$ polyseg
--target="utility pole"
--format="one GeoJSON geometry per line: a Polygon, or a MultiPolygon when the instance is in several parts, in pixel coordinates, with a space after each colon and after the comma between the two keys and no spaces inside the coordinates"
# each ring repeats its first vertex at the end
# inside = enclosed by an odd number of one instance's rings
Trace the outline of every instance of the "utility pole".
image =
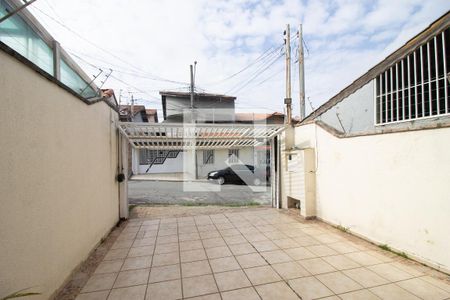
{"type": "Polygon", "coordinates": [[[191,117],[191,121],[192,123],[196,122],[194,120],[194,77],[193,70],[193,66],[191,63],[190,68],[190,101],[191,117]]]}
{"type": "Polygon", "coordinates": [[[131,123],[133,121],[134,111],[134,98],[132,93],[131,98],[130,114],[130,119],[131,123]]]}
{"type": "Polygon", "coordinates": [[[286,74],[286,97],[284,101],[286,106],[287,121],[285,119],[285,123],[289,125],[291,124],[292,116],[292,111],[291,82],[291,58],[290,35],[290,25],[288,24],[286,25],[285,36],[285,52],[286,74]]]}
{"type": "Polygon", "coordinates": [[[299,90],[300,112],[300,121],[304,119],[305,117],[305,88],[304,67],[304,56],[303,41],[302,24],[299,25],[298,36],[298,53],[299,85],[299,90]]]}

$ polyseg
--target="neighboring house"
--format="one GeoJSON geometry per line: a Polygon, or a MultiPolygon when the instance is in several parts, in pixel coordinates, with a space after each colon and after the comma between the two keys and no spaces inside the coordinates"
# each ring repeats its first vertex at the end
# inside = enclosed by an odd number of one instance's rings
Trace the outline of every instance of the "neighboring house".
{"type": "MultiPolygon", "coordinates": [[[[123,190],[125,183],[119,183],[116,179],[122,168],[119,161],[118,111],[114,91],[105,89],[101,91],[26,8],[0,23],[0,118],[2,122],[0,129],[0,194],[0,298],[17,291],[40,292],[33,299],[53,299],[56,292],[118,222],[129,207],[120,206],[119,195],[124,196],[123,190]]],[[[0,19],[25,4],[22,0],[0,0],[0,19]]]]}
{"type": "MultiPolygon", "coordinates": [[[[148,122],[148,117],[145,106],[141,105],[120,105],[119,108],[119,113],[120,121],[123,122],[148,122]],[[133,110],[133,112],[130,111],[133,110]]],[[[157,120],[157,115],[156,118],[157,120]]]]}
{"type": "Polygon", "coordinates": [[[450,242],[448,229],[450,225],[450,154],[450,13],[447,13],[325,103],[295,127],[295,131],[287,131],[284,135],[285,148],[282,154],[282,207],[290,207],[300,200],[301,214],[306,217],[316,217],[369,239],[379,244],[383,244],[433,266],[450,271],[450,242]]]}
{"type": "MultiPolygon", "coordinates": [[[[196,93],[194,98],[195,116],[195,123],[236,124],[284,124],[284,115],[280,113],[266,114],[251,114],[235,113],[235,97],[223,95],[204,93],[196,93]]],[[[268,145],[254,147],[239,147],[227,149],[220,149],[200,150],[196,152],[196,174],[198,178],[205,178],[210,171],[226,168],[230,164],[240,163],[264,167],[270,164],[270,154],[268,145]]],[[[157,150],[142,149],[139,152],[138,164],[133,165],[133,172],[136,174],[159,173],[184,173],[184,168],[183,160],[186,154],[183,150],[167,150],[163,149],[157,150]]],[[[183,123],[184,117],[190,118],[191,112],[191,108],[190,93],[161,91],[164,123],[183,123]]]]}
{"type": "Polygon", "coordinates": [[[146,113],[148,122],[151,123],[158,123],[158,119],[157,110],[155,109],[146,109],[146,113]]]}

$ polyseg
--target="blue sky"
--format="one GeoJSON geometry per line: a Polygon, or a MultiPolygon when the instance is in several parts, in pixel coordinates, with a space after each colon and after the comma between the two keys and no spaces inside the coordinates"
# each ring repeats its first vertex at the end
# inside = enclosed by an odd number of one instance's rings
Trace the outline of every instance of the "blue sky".
{"type": "MultiPolygon", "coordinates": [[[[123,102],[127,101],[132,93],[139,103],[154,108],[161,109],[158,91],[163,89],[186,90],[186,84],[189,80],[189,64],[198,61],[196,80],[198,88],[207,92],[220,93],[228,92],[237,97],[237,108],[242,111],[283,111],[284,86],[283,59],[277,49],[283,42],[283,32],[287,23],[291,24],[293,37],[299,24],[303,22],[304,40],[308,49],[305,53],[307,112],[311,112],[311,106],[316,108],[426,27],[450,8],[450,2],[442,0],[423,1],[413,0],[350,1],[344,0],[332,1],[266,0],[252,1],[236,0],[146,1],[142,0],[120,1],[81,0],[77,1],[61,0],[38,0],[30,9],[34,14],[73,56],[90,75],[98,73],[97,67],[114,70],[104,87],[113,88],[118,96],[121,89],[123,102]],[[274,50],[265,57],[234,77],[224,80],[253,62],[268,49],[274,50]],[[161,77],[175,82],[163,81],[161,77]]],[[[298,97],[297,66],[292,67],[293,85],[294,115],[298,114],[298,97]]],[[[104,77],[105,72],[97,80],[98,85],[104,77]]],[[[294,37],[293,47],[299,42],[294,37]]],[[[293,60],[297,57],[293,48],[293,60]]]]}

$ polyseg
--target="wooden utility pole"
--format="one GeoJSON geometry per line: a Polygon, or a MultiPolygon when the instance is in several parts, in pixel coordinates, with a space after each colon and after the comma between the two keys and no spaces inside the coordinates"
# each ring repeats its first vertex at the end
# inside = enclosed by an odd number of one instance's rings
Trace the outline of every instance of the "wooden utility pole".
{"type": "Polygon", "coordinates": [[[286,94],[285,101],[287,118],[285,121],[286,124],[291,124],[292,116],[292,111],[291,82],[291,58],[290,35],[290,26],[291,25],[287,24],[285,32],[285,52],[286,74],[286,94]]]}
{"type": "Polygon", "coordinates": [[[302,24],[299,25],[298,34],[298,56],[299,78],[299,90],[300,112],[300,120],[303,120],[305,117],[305,88],[304,67],[304,54],[303,43],[302,24]]]}

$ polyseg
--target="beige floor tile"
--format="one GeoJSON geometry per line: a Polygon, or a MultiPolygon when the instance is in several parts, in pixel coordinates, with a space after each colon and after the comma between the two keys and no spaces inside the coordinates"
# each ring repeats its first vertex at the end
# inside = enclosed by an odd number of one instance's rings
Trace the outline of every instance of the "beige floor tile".
{"type": "Polygon", "coordinates": [[[221,236],[218,230],[213,229],[215,230],[209,231],[200,232],[200,235],[201,239],[219,238],[221,237],[221,236]]]}
{"type": "MultiPolygon", "coordinates": [[[[159,237],[172,236],[176,235],[177,233],[177,228],[166,228],[164,229],[160,229],[158,232],[158,240],[159,238],[159,237]]],[[[162,228],[162,227],[163,226],[159,227],[162,228]]]]}
{"type": "Polygon", "coordinates": [[[198,226],[197,228],[200,233],[203,232],[210,232],[215,231],[217,230],[215,226],[213,225],[201,225],[203,226],[198,226]]]}
{"type": "Polygon", "coordinates": [[[278,281],[282,280],[280,276],[269,266],[263,266],[259,267],[251,268],[247,269],[243,269],[254,286],[255,285],[264,284],[278,281]]]}
{"type": "Polygon", "coordinates": [[[315,254],[315,255],[320,257],[325,256],[337,255],[338,253],[338,252],[327,246],[323,245],[317,245],[313,246],[307,246],[306,249],[315,254]]]}
{"type": "Polygon", "coordinates": [[[260,233],[248,233],[244,234],[245,238],[250,242],[265,241],[270,240],[267,237],[260,233]]]}
{"type": "Polygon", "coordinates": [[[152,283],[170,280],[173,280],[181,278],[180,267],[180,265],[168,265],[170,266],[155,267],[151,268],[149,282],[152,283]]]}
{"type": "Polygon", "coordinates": [[[111,290],[111,292],[108,298],[108,300],[121,300],[125,299],[130,300],[144,300],[147,286],[145,285],[142,285],[138,286],[133,286],[124,288],[120,288],[111,290]]]}
{"type": "Polygon", "coordinates": [[[231,271],[219,273],[216,273],[214,276],[217,284],[220,291],[224,291],[242,288],[251,286],[251,284],[244,272],[241,270],[234,270],[236,271],[231,271]]]}
{"type": "Polygon", "coordinates": [[[179,241],[187,241],[200,240],[200,236],[199,233],[195,232],[193,233],[187,233],[179,234],[179,241]]]}
{"type": "Polygon", "coordinates": [[[352,252],[354,253],[349,253],[344,255],[362,265],[365,266],[380,264],[383,263],[382,261],[377,258],[373,256],[372,256],[366,252],[352,252]]]}
{"type": "Polygon", "coordinates": [[[223,292],[222,295],[222,299],[225,300],[260,300],[259,296],[253,287],[248,287],[250,288],[245,288],[231,291],[223,292]]]}
{"type": "Polygon", "coordinates": [[[398,286],[394,284],[388,284],[390,285],[385,285],[377,287],[371,288],[370,291],[380,298],[384,300],[417,300],[421,298],[419,298],[410,293],[398,286]]]}
{"type": "Polygon", "coordinates": [[[339,253],[343,254],[347,253],[356,252],[360,250],[354,247],[349,243],[344,241],[343,241],[339,242],[333,243],[326,245],[329,247],[333,249],[339,253]]]}
{"type": "Polygon", "coordinates": [[[109,273],[105,274],[99,274],[91,276],[90,278],[82,290],[83,293],[105,290],[111,289],[117,276],[117,273],[109,273]]]}
{"type": "Polygon", "coordinates": [[[286,263],[273,264],[272,266],[275,270],[283,279],[287,280],[306,276],[310,276],[310,273],[299,264],[295,262],[284,262],[286,263]]]}
{"type": "Polygon", "coordinates": [[[316,240],[311,237],[297,237],[293,238],[299,245],[304,247],[309,246],[316,245],[320,245],[320,242],[316,240]]]}
{"type": "Polygon", "coordinates": [[[271,240],[285,239],[289,237],[280,231],[278,230],[274,230],[276,231],[265,232],[264,235],[271,240]]]}
{"type": "Polygon", "coordinates": [[[387,264],[381,264],[370,266],[367,268],[373,271],[382,277],[388,280],[393,282],[403,280],[409,279],[413,277],[412,275],[404,271],[397,268],[390,263],[385,263],[387,264]]]}
{"type": "Polygon", "coordinates": [[[204,248],[210,248],[222,246],[226,246],[226,244],[223,238],[212,238],[210,239],[203,239],[202,241],[204,248]]]}
{"type": "Polygon", "coordinates": [[[182,277],[191,277],[209,274],[213,273],[212,272],[209,263],[206,259],[201,261],[197,261],[184,263],[181,264],[182,277]]]}
{"type": "Polygon", "coordinates": [[[354,269],[348,270],[343,271],[343,273],[360,284],[365,288],[377,286],[390,283],[389,281],[383,278],[374,272],[366,268],[358,268],[354,269]]]}
{"type": "Polygon", "coordinates": [[[309,272],[314,275],[336,271],[336,269],[329,264],[327,262],[320,258],[311,258],[313,259],[299,260],[298,263],[302,266],[309,272]]]}
{"type": "Polygon", "coordinates": [[[300,245],[291,238],[286,238],[284,239],[277,239],[272,241],[279,247],[279,248],[284,249],[298,248],[299,246],[300,245]]]}
{"type": "Polygon", "coordinates": [[[152,257],[153,256],[142,256],[138,257],[131,257],[126,259],[121,269],[122,271],[138,269],[149,268],[151,267],[152,257]]]}
{"type": "Polygon", "coordinates": [[[241,255],[245,254],[256,253],[256,249],[249,243],[244,243],[242,244],[233,244],[229,245],[229,247],[231,251],[234,255],[241,255]]]}
{"type": "Polygon", "coordinates": [[[108,290],[104,291],[101,291],[88,293],[80,294],[77,296],[75,300],[106,300],[108,296],[110,291],[108,290]]]}
{"type": "Polygon", "coordinates": [[[321,258],[334,267],[338,270],[344,270],[349,269],[356,268],[360,267],[360,265],[354,261],[343,255],[336,255],[332,256],[326,256],[321,258]]]}
{"type": "Polygon", "coordinates": [[[134,241],[130,239],[131,240],[119,240],[114,243],[111,248],[111,250],[125,248],[130,248],[132,245],[134,241]]]}
{"type": "Polygon", "coordinates": [[[209,259],[219,258],[224,257],[233,256],[233,255],[227,246],[222,246],[220,247],[208,248],[204,249],[206,250],[206,253],[209,259]]]}
{"type": "Polygon", "coordinates": [[[152,237],[154,238],[150,238],[136,239],[133,244],[132,247],[138,247],[149,246],[153,246],[156,242],[156,238],[152,237]]]}
{"type": "Polygon", "coordinates": [[[285,300],[289,300],[300,299],[285,282],[276,282],[278,283],[274,283],[263,285],[262,285],[255,287],[258,293],[261,297],[264,300],[278,300],[282,299],[285,300]]]}
{"type": "Polygon", "coordinates": [[[292,259],[296,260],[300,260],[305,259],[312,258],[316,257],[316,255],[305,248],[303,247],[296,247],[298,248],[293,248],[284,250],[286,254],[288,254],[292,259]]]}
{"type": "Polygon", "coordinates": [[[412,262],[408,260],[404,260],[406,261],[400,261],[392,262],[392,265],[399,269],[400,269],[410,274],[415,277],[421,276],[425,274],[421,271],[424,266],[412,262]]]}
{"type": "Polygon", "coordinates": [[[178,234],[181,236],[183,234],[199,233],[198,232],[197,227],[194,225],[189,225],[185,226],[179,226],[178,230],[178,234]]]}
{"type": "Polygon", "coordinates": [[[362,289],[362,286],[350,278],[345,275],[341,272],[335,272],[331,273],[328,273],[315,276],[319,280],[335,293],[337,294],[350,292],[355,290],[362,289]]]}
{"type": "Polygon", "coordinates": [[[128,254],[128,258],[129,257],[148,256],[153,254],[154,248],[154,246],[142,246],[144,247],[140,247],[130,248],[130,250],[128,254]]]}
{"type": "Polygon", "coordinates": [[[221,230],[219,227],[219,231],[223,237],[230,236],[240,235],[240,233],[237,229],[233,228],[225,229],[221,230]]]}
{"type": "Polygon", "coordinates": [[[259,253],[265,258],[265,260],[269,262],[269,264],[273,264],[285,262],[292,261],[292,258],[287,255],[283,250],[274,250],[276,251],[271,251],[259,253]]]}
{"type": "Polygon", "coordinates": [[[214,293],[218,291],[213,275],[204,275],[201,276],[186,278],[183,281],[183,287],[184,297],[191,297],[214,293]]]}
{"type": "Polygon", "coordinates": [[[158,235],[156,242],[158,244],[171,243],[178,242],[178,235],[176,234],[171,234],[173,235],[160,236],[158,235]]]}
{"type": "Polygon", "coordinates": [[[413,278],[415,279],[404,280],[406,281],[396,282],[399,286],[413,294],[423,299],[438,300],[450,298],[450,293],[447,292],[423,280],[419,278],[413,278]]]}
{"type": "Polygon", "coordinates": [[[269,251],[278,250],[279,248],[278,246],[271,241],[269,240],[265,241],[263,241],[253,242],[252,244],[256,249],[258,252],[269,251]]]}
{"type": "Polygon", "coordinates": [[[175,264],[179,263],[179,257],[180,257],[178,252],[170,252],[172,253],[158,254],[154,255],[153,258],[152,266],[161,266],[175,264]]]}
{"type": "Polygon", "coordinates": [[[180,253],[181,257],[181,262],[190,262],[194,261],[203,260],[207,259],[207,257],[204,249],[198,249],[194,250],[183,251],[180,253]]]}
{"type": "Polygon", "coordinates": [[[258,253],[250,253],[252,254],[248,254],[237,256],[236,257],[237,261],[238,261],[242,268],[248,268],[267,265],[267,263],[263,257],[258,253]]]}
{"type": "Polygon", "coordinates": [[[201,241],[200,240],[197,240],[193,241],[188,241],[180,242],[180,251],[186,251],[190,250],[203,249],[203,245],[201,241]]]}
{"type": "Polygon", "coordinates": [[[127,255],[129,251],[129,249],[127,248],[121,248],[123,249],[119,249],[109,250],[107,254],[105,255],[104,260],[111,260],[124,259],[127,255]]]}
{"type": "Polygon", "coordinates": [[[190,298],[188,299],[191,300],[221,300],[220,294],[218,293],[214,293],[216,294],[212,294],[201,296],[190,298]]]}
{"type": "Polygon", "coordinates": [[[224,241],[225,239],[226,244],[230,245],[246,243],[247,241],[240,233],[239,235],[227,236],[223,237],[224,241]]]}
{"type": "Polygon", "coordinates": [[[378,259],[384,263],[388,262],[392,262],[399,258],[398,257],[397,255],[390,252],[385,251],[381,251],[369,250],[370,251],[366,251],[366,253],[378,259]]]}
{"type": "Polygon", "coordinates": [[[114,285],[114,288],[118,288],[138,285],[145,284],[147,284],[149,276],[150,269],[137,269],[139,270],[135,270],[123,271],[119,273],[114,285]]]}
{"type": "Polygon", "coordinates": [[[175,280],[171,281],[167,281],[156,283],[149,284],[147,289],[146,298],[148,300],[173,300],[182,298],[181,280],[175,280]]]}
{"type": "Polygon", "coordinates": [[[314,299],[333,295],[333,292],[329,289],[317,279],[311,276],[312,277],[306,277],[289,280],[288,283],[293,290],[299,295],[301,296],[303,300],[314,299]]]}
{"type": "Polygon", "coordinates": [[[448,280],[446,281],[433,277],[429,276],[424,276],[419,278],[431,284],[444,290],[449,293],[450,293],[450,283],[448,280]]]}
{"type": "Polygon", "coordinates": [[[234,270],[238,270],[241,268],[238,263],[234,257],[225,257],[223,258],[211,259],[210,262],[211,267],[214,273],[229,271],[234,270]]]}
{"type": "Polygon", "coordinates": [[[341,294],[338,296],[343,300],[379,300],[380,298],[376,296],[371,292],[368,290],[360,290],[358,291],[354,291],[349,293],[341,294]]]}
{"type": "Polygon", "coordinates": [[[178,252],[179,250],[179,245],[176,241],[176,243],[169,243],[161,244],[157,244],[154,251],[154,254],[160,254],[174,252],[178,252]]]}
{"type": "Polygon", "coordinates": [[[94,273],[94,274],[98,274],[109,273],[119,272],[124,262],[124,260],[113,260],[109,261],[104,261],[99,264],[94,273]]]}

